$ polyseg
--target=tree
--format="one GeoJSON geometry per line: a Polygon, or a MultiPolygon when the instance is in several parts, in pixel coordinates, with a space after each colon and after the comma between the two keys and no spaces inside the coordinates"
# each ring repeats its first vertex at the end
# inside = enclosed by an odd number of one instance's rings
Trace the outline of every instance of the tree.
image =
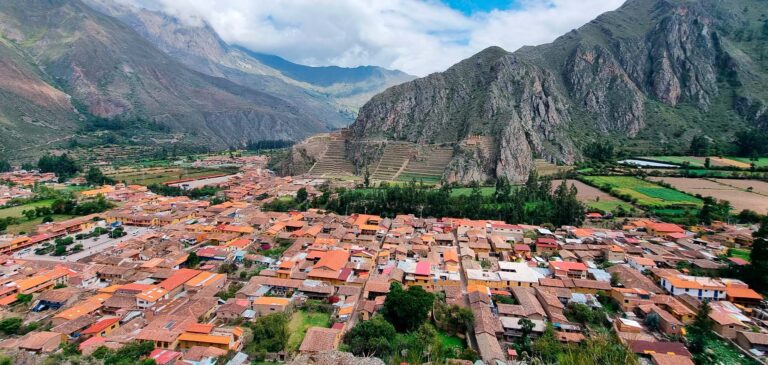
{"type": "Polygon", "coordinates": [[[612,272],[610,276],[610,285],[613,287],[618,287],[620,284],[620,277],[618,273],[616,272],[612,272]]]}
{"type": "Polygon", "coordinates": [[[396,282],[392,282],[382,310],[382,316],[394,325],[398,332],[403,332],[410,331],[419,327],[427,318],[427,316],[432,307],[434,299],[434,295],[426,291],[419,286],[411,286],[407,290],[403,290],[401,285],[396,282]]]}
{"type": "Polygon", "coordinates": [[[49,223],[54,221],[53,217],[49,215],[45,216],[44,216],[42,220],[42,223],[49,223]]]}
{"type": "Polygon", "coordinates": [[[17,302],[23,304],[27,304],[31,302],[33,298],[32,294],[24,294],[20,293],[16,295],[17,302]]]}
{"type": "Polygon", "coordinates": [[[346,334],[344,341],[349,347],[349,351],[358,356],[368,356],[385,357],[392,353],[394,348],[392,342],[396,337],[396,330],[392,324],[379,315],[375,315],[374,317],[367,321],[360,322],[346,334]]]}
{"type": "Polygon", "coordinates": [[[88,183],[92,185],[97,185],[114,184],[115,182],[114,180],[104,175],[98,167],[92,166],[86,174],[85,178],[88,183]]]}
{"type": "Polygon", "coordinates": [[[194,252],[190,252],[187,259],[186,263],[189,268],[195,268],[199,265],[200,261],[200,259],[196,253],[194,252]]]}
{"type": "Polygon", "coordinates": [[[747,270],[748,274],[746,278],[753,289],[760,291],[768,289],[768,217],[764,217],[759,230],[753,233],[753,242],[752,249],[750,252],[750,261],[751,263],[747,270]]]}
{"type": "Polygon", "coordinates": [[[692,138],[689,150],[689,154],[696,156],[705,156],[709,155],[709,153],[711,142],[709,138],[703,135],[698,135],[692,138]]]}
{"type": "Polygon", "coordinates": [[[0,172],[7,172],[11,171],[12,167],[8,161],[4,160],[0,160],[0,172]]]}
{"type": "Polygon", "coordinates": [[[60,156],[46,155],[40,158],[38,162],[38,169],[42,172],[53,172],[61,179],[65,179],[70,177],[79,171],[80,169],[73,159],[71,159],[66,153],[60,156]]]}
{"type": "Polygon", "coordinates": [[[288,327],[288,316],[282,313],[275,313],[260,317],[251,323],[245,324],[253,332],[253,338],[251,343],[246,345],[245,352],[251,355],[262,350],[269,352],[278,352],[284,350],[289,336],[288,327]]]}
{"type": "Polygon", "coordinates": [[[36,218],[36,212],[33,210],[23,210],[22,213],[26,218],[28,220],[32,220],[36,218]]]}
{"type": "Polygon", "coordinates": [[[104,365],[136,365],[142,357],[148,356],[154,348],[154,343],[150,341],[143,341],[139,342],[132,342],[125,345],[113,353],[111,352],[104,357],[104,365]]]}
{"type": "Polygon", "coordinates": [[[645,323],[647,327],[653,331],[657,331],[659,330],[660,322],[660,317],[656,312],[652,312],[645,317],[644,322],[645,323]]]}
{"type": "Polygon", "coordinates": [[[302,187],[298,190],[296,195],[296,199],[295,199],[297,203],[302,203],[306,201],[308,197],[308,194],[306,189],[302,187]]]}
{"type": "Polygon", "coordinates": [[[11,317],[0,320],[0,332],[1,332],[7,335],[16,334],[22,326],[23,322],[21,318],[17,317],[11,317]]]}
{"type": "Polygon", "coordinates": [[[688,330],[688,340],[689,338],[691,352],[696,353],[702,352],[705,348],[707,337],[711,335],[711,331],[713,326],[713,320],[708,316],[711,312],[711,308],[708,300],[704,300],[700,305],[693,321],[688,330]]]}

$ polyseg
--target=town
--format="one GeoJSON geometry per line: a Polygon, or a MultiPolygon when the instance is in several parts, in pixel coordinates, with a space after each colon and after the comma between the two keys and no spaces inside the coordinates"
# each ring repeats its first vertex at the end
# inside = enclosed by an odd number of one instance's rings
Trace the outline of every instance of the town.
{"type": "MultiPolygon", "coordinates": [[[[343,215],[302,204],[303,209],[269,210],[280,203],[305,202],[322,197],[330,181],[311,177],[278,177],[264,167],[262,158],[243,162],[235,175],[170,182],[162,188],[114,183],[78,189],[71,204],[79,207],[94,203],[105,208],[70,218],[37,223],[29,232],[0,235],[0,263],[2,270],[0,352],[17,364],[62,363],[80,358],[107,359],[105,363],[205,364],[334,363],[344,356],[388,363],[512,364],[567,363],[576,349],[607,363],[692,364],[697,356],[715,356],[728,364],[764,363],[768,349],[767,307],[761,293],[747,283],[768,260],[768,227],[715,221],[710,224],[685,226],[643,217],[623,218],[616,228],[601,228],[603,214],[585,213],[583,226],[528,225],[496,220],[397,214],[391,217],[357,213],[343,215]],[[200,197],[188,193],[214,187],[210,196],[200,197]]],[[[55,175],[22,170],[1,174],[3,199],[29,199],[44,185],[60,186],[55,175]]]]}

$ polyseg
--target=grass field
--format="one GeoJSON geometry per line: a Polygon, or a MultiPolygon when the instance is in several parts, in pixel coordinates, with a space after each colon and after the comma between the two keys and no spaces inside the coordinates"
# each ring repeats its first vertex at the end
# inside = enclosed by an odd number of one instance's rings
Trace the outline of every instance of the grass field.
{"type": "MultiPolygon", "coordinates": [[[[612,212],[620,207],[627,211],[631,209],[632,205],[610,195],[594,187],[577,180],[567,180],[566,184],[568,187],[575,186],[577,190],[577,197],[579,200],[590,208],[600,210],[604,212],[612,212]]],[[[562,180],[552,180],[552,188],[555,189],[561,184],[562,180]]]]}
{"type": "MultiPolygon", "coordinates": [[[[757,161],[753,161],[748,158],[740,157],[724,157],[710,156],[710,165],[714,167],[724,167],[738,169],[749,169],[752,163],[754,163],[756,167],[768,167],[768,157],[758,158],[757,161]]],[[[684,156],[645,156],[640,158],[647,160],[667,163],[679,165],[687,165],[693,167],[705,167],[706,157],[684,156]]]]}
{"type": "MultiPolygon", "coordinates": [[[[470,196],[472,193],[472,188],[456,188],[451,191],[451,197],[466,196],[470,196]]],[[[495,187],[481,187],[480,190],[482,196],[492,196],[495,192],[495,187]]]]}
{"type": "Polygon", "coordinates": [[[465,341],[458,337],[450,335],[442,331],[438,331],[438,337],[441,342],[446,348],[450,348],[457,347],[462,349],[466,347],[465,341]]]}
{"type": "Polygon", "coordinates": [[[301,344],[308,328],[313,327],[329,327],[331,323],[330,319],[330,315],[325,313],[309,312],[299,310],[293,313],[288,325],[289,329],[289,338],[285,349],[290,353],[297,351],[301,344]]]}
{"type": "MultiPolygon", "coordinates": [[[[43,217],[39,217],[32,220],[28,221],[24,218],[22,222],[18,224],[9,226],[6,230],[7,233],[19,234],[24,233],[28,233],[32,232],[37,225],[42,224],[43,217]]],[[[72,215],[63,215],[55,214],[51,216],[55,222],[61,221],[77,217],[72,215]]]]}
{"type": "Polygon", "coordinates": [[[154,184],[160,184],[171,181],[185,179],[192,179],[215,175],[236,173],[237,169],[225,169],[168,169],[150,170],[145,174],[140,171],[132,171],[124,173],[120,173],[110,176],[114,179],[120,181],[124,181],[129,184],[149,185],[154,184]]]}
{"type": "Polygon", "coordinates": [[[699,157],[687,156],[645,156],[641,159],[647,160],[667,163],[679,165],[683,165],[687,163],[688,165],[696,167],[704,167],[704,158],[699,157]]]}
{"type": "Polygon", "coordinates": [[[747,261],[750,261],[750,250],[744,249],[740,249],[732,248],[728,250],[728,252],[730,257],[734,257],[741,258],[747,261]]]}
{"type": "Polygon", "coordinates": [[[43,200],[22,205],[3,209],[0,209],[0,218],[13,217],[23,217],[22,212],[25,210],[33,209],[36,207],[49,207],[53,204],[54,200],[43,200]]]}
{"type": "Polygon", "coordinates": [[[702,200],[690,195],[630,176],[585,176],[584,178],[593,185],[598,187],[604,191],[613,191],[618,194],[627,197],[635,202],[642,207],[651,208],[690,207],[701,207],[703,204],[702,200]]]}

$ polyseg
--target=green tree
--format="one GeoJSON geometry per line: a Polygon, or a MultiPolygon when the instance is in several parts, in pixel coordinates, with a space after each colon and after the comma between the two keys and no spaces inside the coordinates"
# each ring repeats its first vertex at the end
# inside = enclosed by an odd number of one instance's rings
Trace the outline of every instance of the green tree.
{"type": "Polygon", "coordinates": [[[191,268],[195,268],[199,265],[200,261],[200,259],[197,254],[193,251],[194,252],[190,252],[186,261],[188,267],[191,268]]]}
{"type": "Polygon", "coordinates": [[[65,154],[58,156],[48,155],[42,156],[38,162],[38,169],[42,172],[53,172],[61,179],[65,179],[70,177],[79,171],[80,169],[76,162],[65,153],[65,154]]]}
{"type": "Polygon", "coordinates": [[[749,283],[755,290],[762,291],[768,289],[768,217],[764,217],[759,230],[753,233],[753,244],[750,253],[750,265],[747,269],[748,274],[746,278],[749,283]]]}
{"type": "Polygon", "coordinates": [[[8,161],[6,160],[0,160],[0,172],[7,172],[11,171],[12,167],[8,161]]]}
{"type": "Polygon", "coordinates": [[[152,341],[142,341],[140,342],[132,342],[125,345],[116,351],[107,354],[104,359],[104,365],[136,365],[140,359],[149,355],[155,347],[152,341]]]}
{"type": "Polygon", "coordinates": [[[711,312],[711,308],[708,300],[704,300],[700,305],[694,320],[688,328],[689,347],[693,353],[703,352],[706,346],[707,338],[711,335],[711,331],[713,326],[713,320],[708,316],[711,312]]]}
{"type": "Polygon", "coordinates": [[[616,272],[612,272],[610,276],[610,285],[613,287],[618,287],[620,284],[620,277],[618,273],[616,272]]]}
{"type": "Polygon", "coordinates": [[[16,334],[22,326],[23,322],[21,318],[17,317],[11,317],[0,320],[0,332],[1,332],[7,335],[16,334]]]}
{"type": "Polygon", "coordinates": [[[17,302],[23,304],[27,304],[31,302],[33,298],[32,294],[26,294],[18,293],[16,296],[17,302]]]}
{"type": "Polygon", "coordinates": [[[102,171],[98,167],[92,166],[88,171],[85,176],[87,182],[91,185],[97,185],[114,184],[115,182],[114,180],[104,175],[102,171]]]}
{"type": "Polygon", "coordinates": [[[711,146],[711,142],[709,138],[705,136],[701,135],[697,135],[692,139],[689,150],[689,154],[695,156],[708,156],[710,151],[711,146]]]}
{"type": "Polygon", "coordinates": [[[432,307],[434,299],[434,295],[426,291],[419,286],[411,286],[407,290],[403,290],[401,284],[394,282],[390,285],[390,289],[381,312],[385,319],[392,323],[399,332],[409,331],[418,328],[427,318],[427,316],[432,307]]]}
{"type": "Polygon", "coordinates": [[[302,187],[297,192],[295,201],[298,203],[302,203],[306,201],[308,197],[308,194],[306,189],[302,187]]]}
{"type": "Polygon", "coordinates": [[[375,315],[374,317],[367,321],[360,322],[347,333],[344,339],[345,344],[349,345],[349,351],[358,356],[374,356],[384,358],[391,354],[394,348],[392,342],[396,337],[396,330],[392,324],[379,315],[375,315]]]}
{"type": "Polygon", "coordinates": [[[282,313],[276,313],[256,318],[258,319],[245,325],[253,332],[253,338],[251,343],[246,345],[245,352],[252,355],[262,350],[269,352],[278,352],[284,350],[288,340],[289,335],[288,328],[288,317],[282,313]]]}
{"type": "Polygon", "coordinates": [[[654,312],[652,312],[645,317],[644,322],[648,328],[652,330],[653,331],[658,331],[660,327],[660,318],[658,314],[654,312]]]}

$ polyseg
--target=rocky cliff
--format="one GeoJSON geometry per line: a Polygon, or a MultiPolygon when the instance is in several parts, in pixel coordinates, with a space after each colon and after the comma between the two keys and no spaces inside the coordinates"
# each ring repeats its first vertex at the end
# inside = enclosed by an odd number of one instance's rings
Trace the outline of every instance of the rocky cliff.
{"type": "Polygon", "coordinates": [[[705,134],[716,140],[726,141],[736,131],[755,125],[766,127],[765,89],[761,86],[768,74],[768,20],[765,14],[751,10],[766,8],[766,0],[630,0],[619,9],[602,15],[588,24],[557,39],[553,43],[535,47],[525,47],[511,53],[496,47],[487,49],[445,71],[390,88],[364,105],[351,129],[353,141],[389,139],[426,143],[456,143],[458,150],[446,174],[447,179],[464,182],[504,176],[516,181],[524,180],[532,166],[532,158],[543,158],[552,162],[570,164],[582,158],[580,151],[587,143],[612,140],[623,148],[645,152],[653,148],[683,147],[694,135],[705,134]]]}

